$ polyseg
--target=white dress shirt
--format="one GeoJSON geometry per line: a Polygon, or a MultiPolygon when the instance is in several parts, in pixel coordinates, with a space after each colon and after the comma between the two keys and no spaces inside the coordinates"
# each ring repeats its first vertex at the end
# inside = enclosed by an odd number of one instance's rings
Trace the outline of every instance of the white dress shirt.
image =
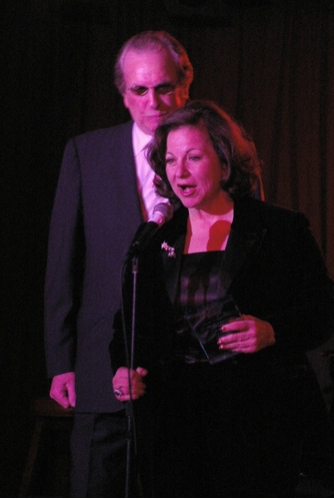
{"type": "Polygon", "coordinates": [[[155,192],[154,179],[155,174],[148,162],[145,154],[147,146],[153,137],[146,134],[140,129],[136,123],[134,123],[132,131],[132,141],[135,160],[137,181],[137,185],[140,198],[142,211],[144,220],[146,221],[152,218],[153,210],[156,205],[162,203],[170,203],[167,199],[160,196],[155,192]]]}

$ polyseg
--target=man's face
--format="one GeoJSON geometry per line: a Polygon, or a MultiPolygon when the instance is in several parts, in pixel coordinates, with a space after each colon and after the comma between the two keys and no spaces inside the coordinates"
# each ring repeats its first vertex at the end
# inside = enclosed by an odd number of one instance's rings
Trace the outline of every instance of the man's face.
{"type": "Polygon", "coordinates": [[[184,87],[178,86],[178,81],[177,70],[173,58],[164,48],[157,51],[152,51],[138,52],[131,50],[126,54],[124,62],[124,79],[126,88],[122,98],[125,106],[129,111],[132,118],[143,132],[152,136],[156,128],[165,118],[168,114],[184,105],[188,97],[188,94],[184,87]]]}

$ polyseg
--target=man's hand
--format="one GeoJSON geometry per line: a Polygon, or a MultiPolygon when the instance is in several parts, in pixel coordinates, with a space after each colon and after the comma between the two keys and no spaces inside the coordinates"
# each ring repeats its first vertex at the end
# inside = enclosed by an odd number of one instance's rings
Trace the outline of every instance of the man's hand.
{"type": "Polygon", "coordinates": [[[50,390],[50,397],[60,404],[63,408],[75,407],[76,402],[75,381],[75,372],[67,372],[53,377],[50,390]]]}
{"type": "Polygon", "coordinates": [[[124,402],[137,399],[145,394],[145,384],[143,378],[149,373],[145,368],[139,367],[135,370],[129,370],[125,367],[119,368],[114,376],[112,381],[114,393],[118,401],[124,402]]]}

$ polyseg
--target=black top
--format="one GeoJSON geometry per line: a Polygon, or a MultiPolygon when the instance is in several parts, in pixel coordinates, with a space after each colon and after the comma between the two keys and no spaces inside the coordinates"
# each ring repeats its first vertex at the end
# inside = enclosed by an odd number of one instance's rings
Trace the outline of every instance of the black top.
{"type": "Polygon", "coordinates": [[[210,339],[213,354],[220,353],[217,344],[217,329],[222,323],[221,312],[225,297],[220,295],[221,291],[219,284],[219,273],[224,255],[224,251],[212,251],[183,255],[182,259],[179,289],[174,306],[179,316],[176,341],[174,352],[177,358],[188,363],[201,362],[208,362],[211,353],[207,350],[207,343],[210,339]]]}
{"type": "Polygon", "coordinates": [[[224,253],[223,251],[215,251],[211,252],[205,252],[182,255],[181,274],[178,294],[175,307],[183,309],[196,306],[201,306],[221,297],[217,296],[218,290],[219,271],[224,253]]]}

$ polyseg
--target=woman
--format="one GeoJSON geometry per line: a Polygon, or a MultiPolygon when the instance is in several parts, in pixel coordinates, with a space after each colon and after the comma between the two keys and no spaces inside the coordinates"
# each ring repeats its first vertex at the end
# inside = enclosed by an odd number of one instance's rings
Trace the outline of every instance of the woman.
{"type": "MultiPolygon", "coordinates": [[[[292,497],[299,473],[299,462],[308,382],[313,380],[304,352],[326,341],[334,325],[333,284],[329,278],[320,252],[310,232],[304,216],[254,199],[253,195],[260,167],[254,144],[240,127],[222,110],[211,102],[195,101],[174,113],[157,129],[149,153],[149,160],[159,179],[158,190],[173,202],[182,202],[172,219],[159,230],[139,257],[134,369],[128,374],[120,320],[115,321],[116,329],[111,351],[114,373],[113,386],[119,401],[134,399],[138,409],[138,421],[145,437],[143,451],[149,447],[153,462],[154,496],[163,497],[292,497]]],[[[124,317],[131,317],[132,277],[130,265],[124,284],[124,317]]]]}

